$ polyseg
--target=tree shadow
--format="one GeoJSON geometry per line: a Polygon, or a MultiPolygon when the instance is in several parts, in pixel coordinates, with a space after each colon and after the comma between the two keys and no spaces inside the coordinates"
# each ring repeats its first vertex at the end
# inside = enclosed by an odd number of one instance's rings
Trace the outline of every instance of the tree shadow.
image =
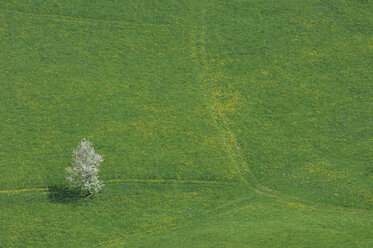
{"type": "Polygon", "coordinates": [[[47,195],[50,202],[59,203],[65,203],[76,202],[86,196],[85,192],[80,188],[71,188],[65,185],[51,185],[49,186],[48,187],[48,193],[47,195]]]}

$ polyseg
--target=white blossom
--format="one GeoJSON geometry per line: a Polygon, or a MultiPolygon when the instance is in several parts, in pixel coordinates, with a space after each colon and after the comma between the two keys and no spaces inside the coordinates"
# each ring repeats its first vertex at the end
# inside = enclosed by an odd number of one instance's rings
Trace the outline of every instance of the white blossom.
{"type": "Polygon", "coordinates": [[[101,190],[104,185],[99,179],[97,175],[99,171],[99,166],[102,161],[103,163],[103,157],[96,153],[91,142],[85,139],[83,139],[78,146],[73,152],[72,161],[72,167],[66,168],[68,175],[66,179],[70,182],[71,186],[78,186],[83,188],[87,190],[89,196],[93,191],[97,192],[101,190]]]}

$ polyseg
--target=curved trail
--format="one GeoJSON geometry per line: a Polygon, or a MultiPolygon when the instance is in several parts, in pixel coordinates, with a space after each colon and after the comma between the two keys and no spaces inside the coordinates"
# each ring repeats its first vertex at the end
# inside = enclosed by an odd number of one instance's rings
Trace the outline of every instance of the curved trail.
{"type": "Polygon", "coordinates": [[[202,20],[199,37],[191,36],[190,40],[195,46],[197,37],[202,44],[196,52],[200,61],[195,62],[199,65],[201,69],[197,79],[200,83],[202,92],[205,92],[204,99],[213,123],[218,133],[218,135],[225,147],[227,153],[230,157],[235,170],[238,172],[240,181],[248,186],[248,190],[252,191],[260,195],[272,198],[285,204],[293,204],[303,206],[306,208],[314,210],[333,211],[341,210],[354,212],[361,209],[333,205],[325,203],[317,203],[277,191],[267,187],[259,182],[255,175],[251,170],[243,155],[239,144],[238,144],[236,136],[232,130],[228,121],[224,114],[222,104],[216,96],[214,96],[214,92],[218,79],[219,73],[213,70],[215,60],[210,57],[205,45],[207,40],[206,35],[206,13],[208,8],[204,6],[201,10],[202,20]]]}

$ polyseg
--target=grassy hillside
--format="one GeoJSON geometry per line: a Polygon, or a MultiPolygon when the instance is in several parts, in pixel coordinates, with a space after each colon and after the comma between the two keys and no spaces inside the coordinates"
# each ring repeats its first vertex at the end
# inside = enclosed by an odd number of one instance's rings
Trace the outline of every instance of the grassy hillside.
{"type": "Polygon", "coordinates": [[[372,99],[373,89],[371,85],[373,8],[369,1],[212,1],[61,1],[20,1],[0,1],[0,213],[0,247],[373,247],[373,232],[372,99]],[[105,156],[100,176],[107,184],[102,192],[88,199],[51,198],[47,187],[66,184],[64,169],[70,165],[72,149],[84,138],[91,139],[97,152],[105,156]]]}
{"type": "Polygon", "coordinates": [[[373,205],[372,154],[373,91],[371,74],[372,62],[372,9],[362,3],[333,1],[309,1],[306,5],[295,1],[240,2],[232,2],[214,4],[214,11],[207,7],[206,18],[206,39],[208,44],[209,68],[206,74],[211,87],[211,96],[217,107],[217,113],[223,115],[235,136],[242,151],[243,158],[261,182],[274,189],[310,199],[351,206],[361,206],[368,207],[373,205]]]}

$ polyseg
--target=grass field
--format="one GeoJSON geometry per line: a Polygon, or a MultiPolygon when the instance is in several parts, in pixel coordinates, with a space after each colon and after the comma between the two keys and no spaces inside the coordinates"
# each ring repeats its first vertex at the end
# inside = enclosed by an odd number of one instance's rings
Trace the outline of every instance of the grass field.
{"type": "Polygon", "coordinates": [[[142,1],[122,0],[90,1],[2,0],[0,4],[0,247],[337,247],[373,247],[373,89],[372,84],[373,52],[373,6],[370,0],[265,0],[221,0],[189,1],[167,0],[142,1]],[[48,187],[66,184],[65,168],[70,166],[72,151],[84,137],[91,140],[97,152],[105,156],[100,175],[106,185],[100,193],[84,199],[51,199],[48,187]]]}

